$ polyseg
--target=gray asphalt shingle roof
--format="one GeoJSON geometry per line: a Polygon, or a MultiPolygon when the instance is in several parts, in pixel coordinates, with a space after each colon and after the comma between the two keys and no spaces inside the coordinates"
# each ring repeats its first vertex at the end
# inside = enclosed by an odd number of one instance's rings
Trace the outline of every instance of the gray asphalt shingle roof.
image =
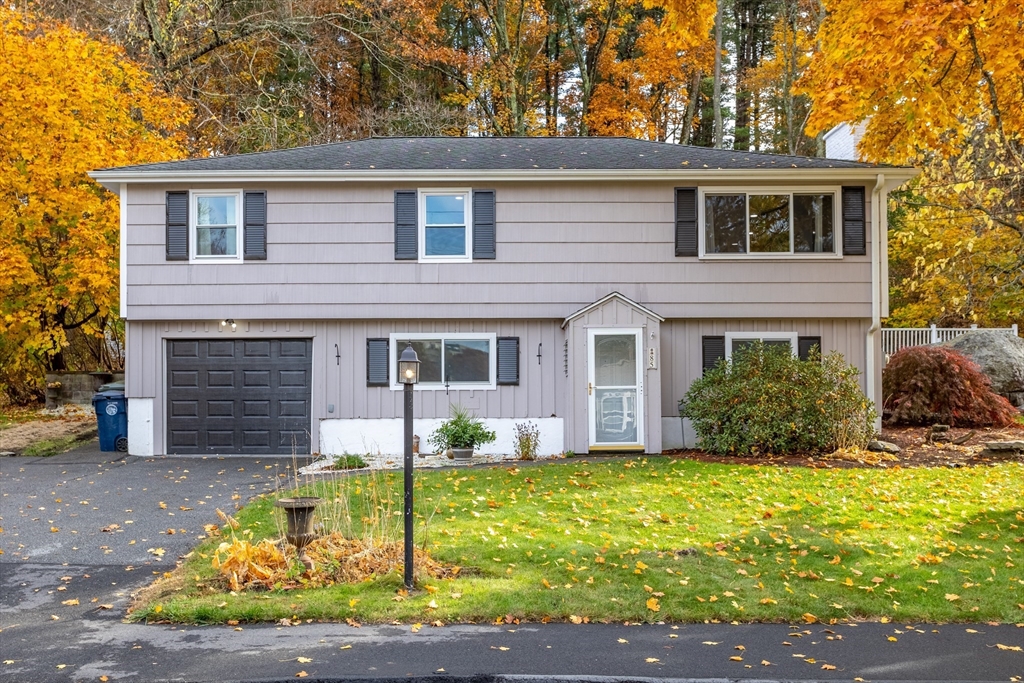
{"type": "Polygon", "coordinates": [[[482,137],[411,137],[407,138],[375,138],[273,151],[120,167],[118,171],[156,172],[307,171],[366,171],[525,170],[607,170],[746,169],[794,168],[807,169],[845,168],[883,168],[878,165],[850,161],[744,152],[646,141],[617,137],[488,138],[482,137]]]}

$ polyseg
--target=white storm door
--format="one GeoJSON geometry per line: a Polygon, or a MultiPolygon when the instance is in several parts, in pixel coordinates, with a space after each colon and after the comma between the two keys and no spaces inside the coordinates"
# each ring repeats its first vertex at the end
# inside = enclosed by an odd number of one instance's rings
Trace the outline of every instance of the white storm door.
{"type": "Polygon", "coordinates": [[[642,328],[613,328],[601,329],[589,328],[588,333],[588,413],[590,446],[608,449],[619,447],[633,449],[644,446],[643,423],[642,328]]]}

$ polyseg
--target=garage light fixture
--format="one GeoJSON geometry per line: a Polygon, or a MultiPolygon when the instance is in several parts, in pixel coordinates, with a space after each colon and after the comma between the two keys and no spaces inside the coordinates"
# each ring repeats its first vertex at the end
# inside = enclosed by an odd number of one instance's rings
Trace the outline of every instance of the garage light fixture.
{"type": "Polygon", "coordinates": [[[229,325],[234,332],[237,328],[237,323],[232,319],[226,319],[221,322],[221,327],[225,327],[229,325]]]}

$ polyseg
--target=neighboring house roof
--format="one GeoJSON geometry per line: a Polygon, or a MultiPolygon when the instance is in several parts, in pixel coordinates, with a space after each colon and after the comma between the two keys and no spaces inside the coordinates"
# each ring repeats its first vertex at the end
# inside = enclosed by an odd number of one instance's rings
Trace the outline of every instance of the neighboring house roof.
{"type": "Polygon", "coordinates": [[[377,138],[247,154],[190,159],[92,171],[91,176],[113,190],[119,182],[220,182],[226,180],[380,180],[395,179],[540,180],[659,178],[763,176],[766,170],[783,177],[819,179],[822,172],[828,177],[871,177],[880,172],[907,179],[917,173],[913,169],[830,159],[777,155],[689,146],[616,137],[423,137],[415,138],[377,138]]]}

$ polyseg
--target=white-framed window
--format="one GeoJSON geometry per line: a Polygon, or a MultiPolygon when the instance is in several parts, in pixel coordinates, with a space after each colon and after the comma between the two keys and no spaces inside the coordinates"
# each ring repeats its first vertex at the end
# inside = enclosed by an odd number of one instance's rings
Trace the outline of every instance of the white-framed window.
{"type": "Polygon", "coordinates": [[[705,258],[762,258],[841,257],[841,213],[840,188],[783,189],[769,188],[750,192],[729,188],[702,188],[699,210],[700,255],[705,258]]]}
{"type": "Polygon", "coordinates": [[[426,189],[418,191],[419,233],[418,237],[420,261],[443,262],[472,261],[472,215],[471,210],[472,192],[467,189],[426,189]]]}
{"type": "Polygon", "coordinates": [[[794,332],[725,332],[725,356],[727,360],[731,360],[733,353],[748,347],[757,341],[761,341],[766,347],[774,347],[778,346],[789,348],[794,356],[799,354],[798,342],[798,334],[794,332]]]}
{"type": "Polygon", "coordinates": [[[391,357],[389,365],[390,383],[393,389],[401,389],[403,385],[398,382],[397,369],[398,359],[410,341],[420,361],[419,383],[413,388],[421,390],[452,389],[496,389],[496,335],[484,333],[391,333],[390,338],[391,357]]]}
{"type": "Polygon", "coordinates": [[[243,260],[242,192],[238,190],[211,190],[190,192],[190,260],[194,262],[234,262],[243,260]]]}

